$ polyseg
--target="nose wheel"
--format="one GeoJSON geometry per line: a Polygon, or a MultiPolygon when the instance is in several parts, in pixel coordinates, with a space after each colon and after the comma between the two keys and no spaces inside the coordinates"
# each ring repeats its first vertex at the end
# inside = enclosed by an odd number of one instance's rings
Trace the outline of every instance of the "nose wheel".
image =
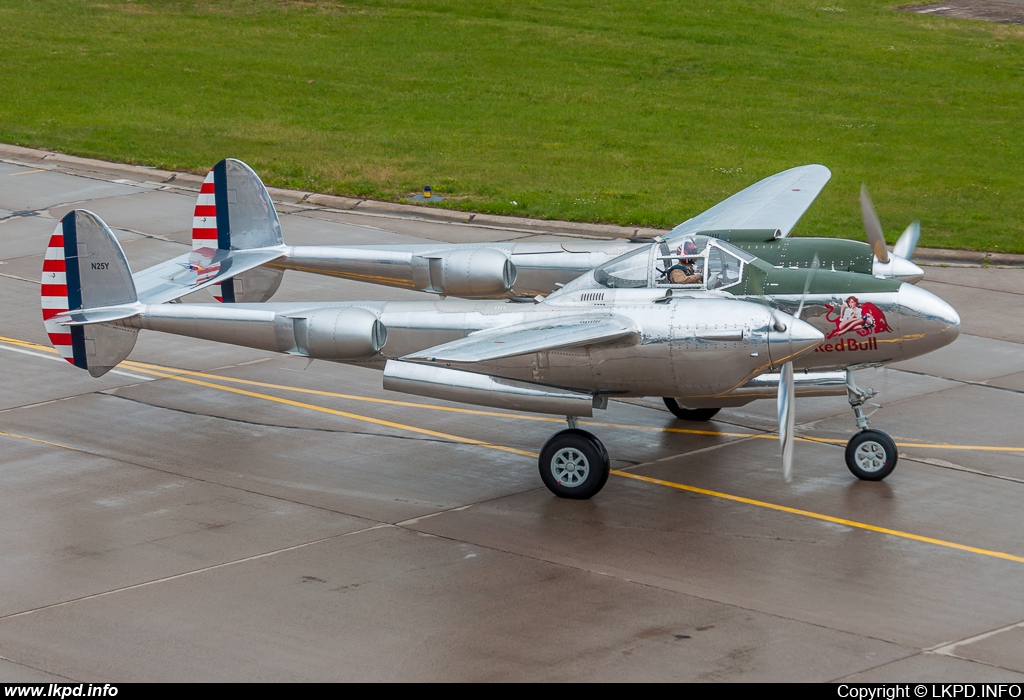
{"type": "Polygon", "coordinates": [[[556,496],[572,499],[588,499],[595,495],[604,487],[610,472],[610,461],[603,443],[589,432],[576,428],[569,428],[551,436],[541,450],[539,460],[540,475],[546,487],[556,496]]]}
{"type": "Polygon", "coordinates": [[[849,469],[858,479],[872,481],[880,481],[890,474],[895,467],[898,460],[898,454],[896,446],[890,436],[880,430],[868,429],[856,434],[848,443],[845,455],[846,463],[849,469]]]}
{"type": "Polygon", "coordinates": [[[862,429],[849,440],[845,453],[846,464],[853,475],[862,480],[873,481],[880,481],[886,478],[894,469],[898,460],[898,450],[892,438],[884,432],[868,428],[868,420],[863,411],[863,404],[875,394],[874,390],[863,390],[853,382],[852,371],[848,369],[846,373],[846,380],[849,402],[855,413],[858,427],[862,429]]]}

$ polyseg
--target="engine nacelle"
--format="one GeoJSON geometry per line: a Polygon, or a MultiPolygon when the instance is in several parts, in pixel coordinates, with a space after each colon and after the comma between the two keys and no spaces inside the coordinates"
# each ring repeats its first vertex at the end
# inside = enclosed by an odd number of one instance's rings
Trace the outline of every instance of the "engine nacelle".
{"type": "Polygon", "coordinates": [[[293,318],[296,345],[299,353],[316,359],[333,360],[356,360],[369,358],[379,353],[386,343],[387,331],[375,314],[365,309],[354,307],[332,308],[313,311],[306,318],[293,318]]]}
{"type": "Polygon", "coordinates": [[[425,283],[426,290],[442,294],[469,298],[498,296],[510,290],[516,279],[516,267],[505,252],[491,248],[449,250],[423,256],[413,256],[414,275],[425,283]]]}

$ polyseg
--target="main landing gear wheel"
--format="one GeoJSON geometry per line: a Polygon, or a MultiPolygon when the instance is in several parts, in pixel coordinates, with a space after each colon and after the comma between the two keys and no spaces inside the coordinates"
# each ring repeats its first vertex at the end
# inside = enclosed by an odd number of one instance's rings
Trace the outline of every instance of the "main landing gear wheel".
{"type": "Polygon", "coordinates": [[[578,429],[566,429],[550,437],[541,450],[539,460],[540,475],[547,488],[556,496],[572,499],[588,499],[595,495],[604,487],[610,472],[610,461],[604,445],[591,433],[578,429]]]}
{"type": "Polygon", "coordinates": [[[872,481],[880,481],[887,477],[894,469],[898,460],[898,453],[894,441],[884,432],[872,429],[866,429],[853,436],[847,446],[845,456],[848,468],[858,479],[872,481]]]}
{"type": "Polygon", "coordinates": [[[678,418],[683,420],[698,421],[707,421],[714,417],[720,410],[720,408],[711,408],[689,409],[681,408],[675,399],[670,397],[662,397],[667,408],[678,418]]]}

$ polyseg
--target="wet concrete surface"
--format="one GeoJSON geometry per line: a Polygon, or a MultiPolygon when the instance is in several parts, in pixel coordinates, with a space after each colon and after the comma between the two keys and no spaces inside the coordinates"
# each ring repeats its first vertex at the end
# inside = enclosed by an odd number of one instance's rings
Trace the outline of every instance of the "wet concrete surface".
{"type": "MultiPolygon", "coordinates": [[[[844,444],[856,427],[844,397],[798,400],[794,481],[782,480],[772,401],[722,411],[711,423],[675,421],[657,398],[616,402],[585,425],[607,444],[616,472],[598,497],[584,502],[557,500],[541,484],[533,454],[563,421],[386,393],[374,371],[144,332],[129,361],[97,380],[49,354],[38,310],[38,275],[46,242],[60,215],[77,205],[100,213],[118,235],[135,270],[186,251],[193,196],[200,180],[138,169],[8,156],[0,159],[0,212],[35,212],[0,220],[0,587],[0,681],[448,680],[821,681],[1024,681],[1024,543],[1018,507],[1024,493],[1024,438],[1018,418],[1024,408],[1024,321],[1019,313],[1023,270],[928,266],[924,285],[957,307],[966,331],[953,345],[922,358],[861,373],[860,383],[880,390],[871,424],[892,434],[901,448],[900,464],[884,483],[857,482],[843,464],[844,444]],[[167,368],[202,372],[183,381],[167,368]],[[520,451],[459,443],[463,438],[520,451]]],[[[318,209],[294,199],[280,204],[286,241],[294,244],[550,239],[551,232],[457,225],[405,216],[318,209]]],[[[417,294],[289,271],[276,299],[415,299],[417,294]]]]}

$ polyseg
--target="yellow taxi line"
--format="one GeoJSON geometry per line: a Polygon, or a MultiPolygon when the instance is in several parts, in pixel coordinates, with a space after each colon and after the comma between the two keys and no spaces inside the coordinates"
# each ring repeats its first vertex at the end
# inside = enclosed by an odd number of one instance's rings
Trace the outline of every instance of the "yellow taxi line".
{"type": "MultiPolygon", "coordinates": [[[[429,410],[521,420],[560,423],[565,421],[561,418],[451,407],[339,393],[243,379],[222,375],[216,375],[202,372],[168,368],[145,363],[126,361],[121,364],[140,370],[148,369],[215,380],[224,382],[341,399],[429,410]]],[[[741,438],[778,439],[777,433],[732,432],[728,431],[691,429],[611,423],[589,420],[580,420],[580,425],[617,429],[741,438]]],[[[1024,447],[972,445],[960,445],[944,443],[913,443],[902,441],[897,445],[920,448],[1013,452],[1024,452],[1024,447]]],[[[848,438],[796,437],[798,441],[834,444],[847,444],[848,438]]]]}
{"type": "MultiPolygon", "coordinates": [[[[563,423],[564,418],[463,408],[354,395],[257,381],[126,360],[121,365],[141,371],[148,369],[171,376],[189,376],[229,383],[363,402],[427,410],[540,422],[563,423]]],[[[761,433],[620,424],[581,419],[580,425],[614,429],[737,438],[749,438],[777,440],[779,434],[772,432],[761,433]]],[[[915,448],[1019,453],[1024,452],[1024,446],[960,445],[956,444],[907,442],[900,440],[898,446],[915,448]]],[[[0,336],[0,341],[40,351],[55,353],[53,348],[34,343],[0,336]]],[[[843,445],[848,442],[848,438],[806,437],[797,437],[796,441],[843,445]]]]}
{"type": "Polygon", "coordinates": [[[668,481],[612,469],[611,474],[644,482],[746,504],[855,528],[954,549],[1017,562],[1024,563],[1024,557],[1018,556],[1012,554],[979,548],[943,540],[877,526],[781,505],[668,481]]]}
{"type": "Polygon", "coordinates": [[[177,375],[136,366],[135,370],[153,375],[250,397],[257,398],[281,404],[306,409],[359,421],[449,440],[460,443],[469,444],[536,458],[536,453],[478,440],[395,422],[296,401],[205,381],[186,376],[177,375]]]}
{"type": "MultiPolygon", "coordinates": [[[[635,474],[620,470],[611,470],[614,475],[666,487],[787,513],[822,521],[845,525],[850,527],[992,557],[1024,563],[1024,557],[923,536],[781,505],[635,474]]],[[[295,407],[429,436],[530,457],[537,457],[533,452],[395,422],[337,410],[206,381],[189,376],[152,369],[139,363],[132,363],[137,371],[191,384],[295,407]]],[[[0,433],[4,436],[19,438],[67,449],[74,449],[59,444],[9,433],[0,433]]],[[[26,346],[35,346],[21,341],[16,344],[26,346]]]]}
{"type": "Polygon", "coordinates": [[[75,448],[65,445],[37,438],[11,433],[0,431],[0,436],[15,438],[60,448],[62,449],[75,450],[75,448]]]}

